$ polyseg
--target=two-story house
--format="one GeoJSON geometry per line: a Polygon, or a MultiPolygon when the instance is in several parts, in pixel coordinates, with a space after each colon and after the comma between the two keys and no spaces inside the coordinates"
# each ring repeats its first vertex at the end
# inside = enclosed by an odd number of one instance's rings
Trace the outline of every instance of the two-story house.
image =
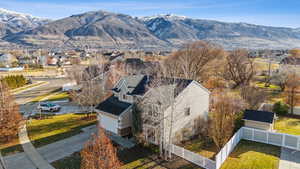
{"type": "MultiPolygon", "coordinates": [[[[145,98],[151,96],[152,91],[150,85],[155,79],[154,77],[145,75],[133,75],[131,76],[125,76],[119,80],[112,90],[113,91],[113,95],[99,104],[96,108],[98,115],[100,125],[107,130],[121,136],[125,136],[131,133],[133,125],[133,112],[132,110],[134,103],[145,98]]],[[[193,128],[196,118],[202,118],[206,119],[208,115],[209,103],[209,98],[210,92],[204,87],[196,81],[183,79],[175,79],[171,85],[166,79],[166,83],[162,83],[161,87],[167,88],[167,87],[175,84],[176,93],[172,109],[173,114],[172,123],[172,136],[175,136],[175,133],[186,127],[193,128]]],[[[168,126],[171,109],[168,104],[165,109],[164,118],[164,123],[168,126]]],[[[149,131],[149,137],[154,137],[152,142],[156,142],[157,138],[155,136],[157,131],[149,131]]],[[[167,127],[164,129],[169,131],[167,127]]]]}

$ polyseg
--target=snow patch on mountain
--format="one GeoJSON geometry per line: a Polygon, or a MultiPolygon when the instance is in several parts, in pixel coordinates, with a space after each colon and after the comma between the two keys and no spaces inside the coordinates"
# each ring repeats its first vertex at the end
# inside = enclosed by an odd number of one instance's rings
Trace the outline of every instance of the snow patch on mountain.
{"type": "Polygon", "coordinates": [[[188,18],[186,16],[182,16],[173,14],[158,14],[160,15],[149,16],[138,18],[145,22],[146,21],[147,21],[160,18],[172,21],[175,20],[184,20],[188,18]]]}
{"type": "Polygon", "coordinates": [[[0,8],[0,22],[6,24],[7,24],[11,27],[17,27],[19,28],[23,27],[27,29],[29,28],[33,28],[47,23],[51,20],[42,18],[38,17],[35,17],[31,15],[17,12],[8,10],[6,9],[0,8]]]}

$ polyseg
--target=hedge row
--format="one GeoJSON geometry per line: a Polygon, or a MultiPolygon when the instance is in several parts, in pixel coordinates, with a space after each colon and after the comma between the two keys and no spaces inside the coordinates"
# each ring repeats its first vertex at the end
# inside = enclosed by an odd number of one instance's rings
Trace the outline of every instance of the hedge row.
{"type": "Polygon", "coordinates": [[[2,82],[3,82],[8,85],[9,88],[12,89],[18,88],[23,86],[27,84],[28,82],[26,78],[22,75],[9,75],[11,76],[7,76],[1,79],[0,80],[2,82]]]}

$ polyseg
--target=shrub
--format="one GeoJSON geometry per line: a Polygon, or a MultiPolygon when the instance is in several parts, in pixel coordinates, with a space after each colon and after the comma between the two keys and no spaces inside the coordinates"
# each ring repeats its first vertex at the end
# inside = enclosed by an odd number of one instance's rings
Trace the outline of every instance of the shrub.
{"type": "Polygon", "coordinates": [[[244,116],[244,112],[242,111],[238,113],[237,112],[235,116],[234,131],[236,132],[242,127],[244,126],[244,122],[243,118],[244,116]]]}
{"type": "Polygon", "coordinates": [[[27,84],[28,82],[26,78],[22,75],[10,75],[12,76],[7,76],[1,79],[0,80],[0,81],[4,83],[11,89],[13,89],[21,87],[27,84]]]}
{"type": "Polygon", "coordinates": [[[289,107],[288,105],[281,102],[276,102],[273,106],[273,112],[274,112],[278,115],[286,115],[288,112],[289,107]]]}

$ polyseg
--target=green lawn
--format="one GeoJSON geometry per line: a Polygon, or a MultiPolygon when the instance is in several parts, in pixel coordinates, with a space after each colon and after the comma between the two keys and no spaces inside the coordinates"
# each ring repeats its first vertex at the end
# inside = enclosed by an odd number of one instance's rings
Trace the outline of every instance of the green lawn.
{"type": "Polygon", "coordinates": [[[33,120],[29,123],[27,127],[30,140],[33,141],[34,146],[39,147],[44,145],[49,144],[62,139],[73,136],[80,133],[82,128],[83,128],[90,125],[96,124],[97,119],[96,121],[95,115],[92,120],[87,120],[85,114],[67,114],[63,115],[60,115],[54,116],[48,119],[38,120],[33,120]]]}
{"type": "MultiPolygon", "coordinates": [[[[118,157],[121,162],[122,162],[123,166],[120,168],[125,169],[167,169],[165,168],[172,169],[197,169],[200,168],[191,163],[186,161],[181,158],[173,156],[174,158],[173,160],[169,161],[165,161],[158,158],[157,148],[155,147],[146,147],[137,145],[136,147],[129,149],[120,149],[118,152],[118,157]]],[[[57,169],[80,169],[80,163],[81,159],[80,154],[79,152],[73,154],[69,157],[53,162],[52,165],[57,169]]]]}
{"type": "Polygon", "coordinates": [[[277,130],[277,132],[289,134],[296,135],[300,135],[300,119],[288,117],[279,117],[276,121],[274,127],[275,130],[277,130]]]}
{"type": "Polygon", "coordinates": [[[226,160],[222,166],[221,169],[271,169],[278,169],[279,165],[280,153],[280,147],[265,144],[261,143],[254,142],[242,140],[237,146],[235,149],[226,160]]]}
{"type": "MultiPolygon", "coordinates": [[[[95,124],[96,124],[96,120],[94,115],[93,119],[87,120],[85,114],[68,114],[64,115],[60,115],[51,117],[49,119],[37,120],[33,120],[27,125],[28,133],[30,139],[35,147],[39,147],[58,141],[75,135],[80,133],[82,128],[95,124]]],[[[18,138],[17,138],[9,144],[0,145],[0,149],[3,156],[4,156],[19,152],[23,152],[22,146],[19,143],[18,138]]]]}
{"type": "Polygon", "coordinates": [[[78,152],[74,153],[71,156],[63,158],[63,159],[56,161],[50,164],[56,169],[80,169],[80,165],[81,161],[80,153],[78,152]]]}
{"type": "Polygon", "coordinates": [[[69,94],[66,92],[57,92],[59,93],[54,93],[56,94],[50,96],[45,100],[48,101],[54,101],[58,100],[69,99],[69,94]]]}
{"type": "Polygon", "coordinates": [[[273,90],[280,90],[280,87],[278,85],[270,84],[269,87],[265,87],[265,83],[263,82],[259,82],[255,84],[257,85],[256,86],[260,88],[268,89],[273,90]]]}

